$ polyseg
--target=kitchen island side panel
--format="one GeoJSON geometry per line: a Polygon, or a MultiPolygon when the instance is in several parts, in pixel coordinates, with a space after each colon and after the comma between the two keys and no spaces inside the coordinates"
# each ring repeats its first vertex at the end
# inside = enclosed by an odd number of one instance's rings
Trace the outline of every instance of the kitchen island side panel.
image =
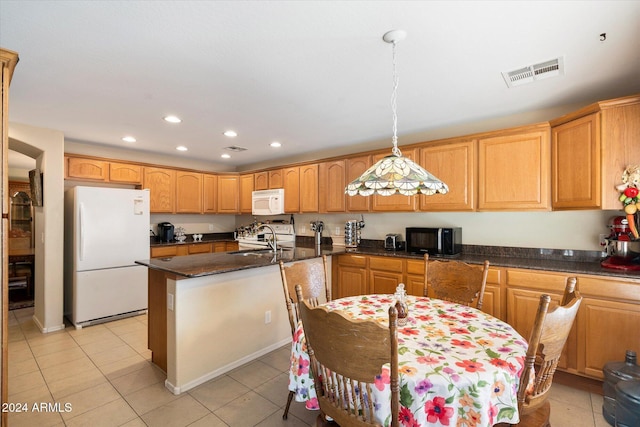
{"type": "Polygon", "coordinates": [[[278,265],[196,278],[177,280],[167,279],[167,387],[175,394],[181,393],[278,348],[290,341],[291,336],[278,265]],[[170,304],[173,297],[173,310],[170,304]]]}

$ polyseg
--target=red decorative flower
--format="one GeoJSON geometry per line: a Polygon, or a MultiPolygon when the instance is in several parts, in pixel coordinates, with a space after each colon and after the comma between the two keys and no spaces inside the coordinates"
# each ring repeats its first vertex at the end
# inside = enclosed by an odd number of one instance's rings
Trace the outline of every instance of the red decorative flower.
{"type": "Polygon", "coordinates": [[[417,329],[411,328],[401,328],[403,329],[399,329],[398,332],[404,335],[411,336],[419,335],[419,331],[417,329]]]}
{"type": "Polygon", "coordinates": [[[421,321],[426,322],[430,321],[434,318],[430,315],[417,315],[419,316],[415,316],[415,318],[421,321]]]}
{"type": "Polygon", "coordinates": [[[472,348],[476,346],[468,340],[464,340],[462,341],[457,339],[453,339],[451,342],[453,345],[465,348],[472,348]]]}
{"type": "Polygon", "coordinates": [[[469,312],[461,312],[463,313],[459,313],[459,316],[467,318],[477,318],[477,314],[469,312]]]}
{"type": "Polygon", "coordinates": [[[492,365],[506,370],[510,372],[511,373],[516,373],[516,366],[511,363],[504,360],[497,358],[493,358],[490,362],[492,365]]]}
{"type": "Polygon", "coordinates": [[[439,421],[443,426],[448,426],[450,419],[454,412],[453,407],[445,407],[445,399],[442,397],[434,397],[434,399],[426,402],[425,405],[425,412],[427,415],[427,421],[430,423],[435,423],[439,421]]]}
{"type": "Polygon", "coordinates": [[[454,334],[467,334],[471,333],[465,328],[463,328],[457,327],[459,328],[450,328],[450,332],[454,334]]]}
{"type": "Polygon", "coordinates": [[[482,363],[471,360],[465,360],[460,362],[456,362],[456,365],[463,368],[468,372],[484,372],[485,370],[486,369],[482,368],[483,364],[482,363]]]}
{"type": "Polygon", "coordinates": [[[419,427],[419,425],[416,421],[414,417],[414,414],[407,408],[403,406],[402,405],[399,414],[399,422],[403,425],[409,427],[419,427]]]}

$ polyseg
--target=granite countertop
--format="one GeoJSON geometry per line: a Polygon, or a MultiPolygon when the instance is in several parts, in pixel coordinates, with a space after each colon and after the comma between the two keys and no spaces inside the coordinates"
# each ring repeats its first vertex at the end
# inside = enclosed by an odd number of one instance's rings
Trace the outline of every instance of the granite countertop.
{"type": "MultiPolygon", "coordinates": [[[[357,248],[346,248],[342,246],[332,246],[330,240],[324,242],[318,250],[311,239],[297,239],[295,249],[280,251],[275,255],[271,252],[263,250],[250,250],[190,255],[137,261],[139,264],[185,277],[197,277],[277,264],[280,260],[290,262],[308,259],[323,255],[331,256],[344,253],[418,259],[423,259],[422,255],[408,253],[404,251],[386,251],[380,241],[366,241],[357,248]]],[[[453,257],[433,257],[429,259],[456,260],[479,265],[487,259],[492,266],[538,270],[606,276],[640,280],[640,271],[631,271],[603,268],[600,263],[603,259],[600,252],[545,249],[463,245],[462,253],[453,257]]],[[[217,241],[233,241],[231,233],[227,235],[203,236],[203,243],[217,241]]],[[[156,245],[174,245],[179,243],[160,243],[156,245]]],[[[187,241],[181,244],[195,243],[187,241]]]]}
{"type": "MultiPolygon", "coordinates": [[[[474,264],[481,264],[487,259],[491,266],[513,268],[520,268],[538,270],[607,276],[612,277],[628,278],[640,280],[640,271],[630,271],[605,268],[600,264],[603,259],[598,252],[518,248],[506,248],[475,246],[463,246],[463,252],[457,256],[449,257],[443,257],[429,256],[433,260],[456,260],[474,264]]],[[[345,253],[422,259],[424,255],[411,254],[404,251],[388,251],[378,247],[346,248],[345,253]]]]}
{"type": "Polygon", "coordinates": [[[294,247],[296,248],[279,250],[275,254],[268,249],[252,250],[199,254],[166,258],[157,258],[136,261],[136,263],[151,268],[187,278],[191,278],[224,273],[254,268],[258,268],[278,264],[280,260],[287,262],[299,261],[314,258],[323,255],[331,256],[337,253],[344,253],[344,247],[337,247],[325,246],[318,248],[311,246],[294,247]]]}

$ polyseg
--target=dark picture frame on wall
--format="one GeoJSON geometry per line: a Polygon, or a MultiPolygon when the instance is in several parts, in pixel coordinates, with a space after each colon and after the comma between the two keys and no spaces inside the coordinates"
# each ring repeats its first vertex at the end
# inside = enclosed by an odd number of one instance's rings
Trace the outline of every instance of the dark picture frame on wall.
{"type": "Polygon", "coordinates": [[[33,206],[43,206],[43,175],[40,169],[34,169],[29,171],[29,178],[31,193],[32,202],[33,206]]]}

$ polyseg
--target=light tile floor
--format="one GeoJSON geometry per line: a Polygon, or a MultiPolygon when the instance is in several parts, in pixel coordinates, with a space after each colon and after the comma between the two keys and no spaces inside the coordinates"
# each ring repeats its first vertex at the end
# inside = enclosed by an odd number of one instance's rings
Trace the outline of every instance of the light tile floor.
{"type": "MultiPolygon", "coordinates": [[[[29,426],[163,426],[230,426],[234,427],[257,426],[286,426],[290,427],[315,425],[316,412],[306,410],[303,404],[292,402],[288,420],[281,419],[287,394],[289,350],[286,346],[178,396],[173,395],[164,386],[165,374],[150,362],[151,353],[147,348],[147,317],[143,315],[76,330],[72,325],[59,332],[41,334],[32,320],[33,308],[10,311],[9,318],[9,401],[28,411],[8,413],[10,427],[29,426]],[[34,404],[45,405],[40,411],[34,410],[34,404]]],[[[552,391],[552,426],[557,427],[608,427],[601,414],[602,396],[554,383],[552,391]]]]}

